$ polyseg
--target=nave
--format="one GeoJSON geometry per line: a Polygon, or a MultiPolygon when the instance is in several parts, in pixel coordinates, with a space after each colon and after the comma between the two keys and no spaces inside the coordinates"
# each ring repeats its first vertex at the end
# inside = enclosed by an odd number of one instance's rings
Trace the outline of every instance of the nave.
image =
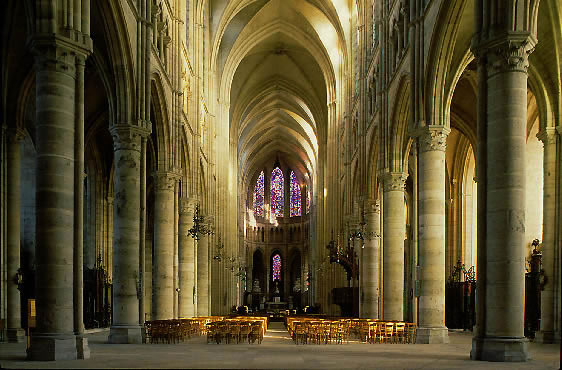
{"type": "MultiPolygon", "coordinates": [[[[97,361],[117,351],[133,365],[148,352],[161,361],[160,347],[171,353],[185,349],[191,354],[183,366],[198,358],[197,352],[241,351],[237,347],[200,346],[197,337],[175,345],[144,342],[155,322],[246,314],[279,319],[287,311],[340,319],[358,318],[403,324],[416,330],[416,345],[391,347],[393,360],[413,351],[422,359],[427,354],[452,351],[476,361],[526,362],[561,341],[562,318],[562,1],[552,0],[0,0],[0,351],[9,351],[25,365],[35,366],[27,361],[97,361]]],[[[303,346],[302,353],[347,353],[353,362],[355,345],[373,357],[388,346],[351,344],[342,348],[303,346]]],[[[266,368],[283,361],[253,346],[266,368]]],[[[306,366],[325,360],[306,358],[306,366]]],[[[277,345],[266,341],[259,348],[277,345]]]]}

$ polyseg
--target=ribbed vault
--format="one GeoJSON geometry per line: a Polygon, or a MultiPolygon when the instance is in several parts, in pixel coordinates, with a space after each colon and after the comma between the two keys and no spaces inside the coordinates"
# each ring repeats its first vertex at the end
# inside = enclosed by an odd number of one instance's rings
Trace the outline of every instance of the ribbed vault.
{"type": "Polygon", "coordinates": [[[308,2],[293,0],[219,1],[210,2],[211,21],[210,26],[212,48],[211,61],[219,83],[219,101],[228,102],[228,130],[231,144],[235,144],[236,148],[238,179],[246,187],[264,165],[280,157],[290,166],[302,174],[311,187],[315,181],[322,160],[319,156],[320,150],[328,141],[329,123],[328,103],[336,101],[341,93],[338,80],[346,62],[345,46],[348,33],[341,21],[350,22],[347,2],[332,0],[308,2]]]}

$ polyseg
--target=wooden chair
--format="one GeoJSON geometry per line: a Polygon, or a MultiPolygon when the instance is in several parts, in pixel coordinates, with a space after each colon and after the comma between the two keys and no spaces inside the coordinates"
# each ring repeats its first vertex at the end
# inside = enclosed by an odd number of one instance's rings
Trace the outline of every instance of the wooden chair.
{"type": "Polygon", "coordinates": [[[319,338],[321,330],[321,328],[319,324],[319,322],[315,321],[311,322],[310,323],[308,334],[308,341],[313,342],[311,343],[319,344],[319,338]]]}
{"type": "Polygon", "coordinates": [[[416,341],[416,335],[417,325],[414,323],[406,323],[406,332],[405,336],[407,344],[408,343],[415,343],[416,341]]]}
{"type": "Polygon", "coordinates": [[[330,340],[331,322],[327,320],[322,322],[321,331],[321,339],[324,344],[328,344],[328,343],[330,340]]]}
{"type": "Polygon", "coordinates": [[[382,341],[383,343],[387,343],[392,342],[393,338],[394,328],[394,323],[392,322],[385,322],[384,325],[384,331],[381,336],[382,341]]]}
{"type": "Polygon", "coordinates": [[[306,344],[307,342],[307,336],[306,327],[304,322],[298,322],[297,324],[296,322],[294,329],[295,337],[295,341],[298,346],[299,343],[306,344]]]}
{"type": "Polygon", "coordinates": [[[372,328],[373,331],[372,336],[372,343],[382,343],[383,341],[383,335],[385,331],[385,323],[381,321],[376,321],[378,322],[373,322],[370,324],[372,328]]]}
{"type": "Polygon", "coordinates": [[[361,322],[359,326],[359,330],[358,335],[361,342],[365,342],[369,343],[371,339],[369,322],[365,321],[366,322],[361,322]]]}
{"type": "Polygon", "coordinates": [[[339,344],[343,344],[344,339],[345,340],[347,341],[349,336],[348,335],[348,331],[347,324],[344,322],[338,322],[337,326],[337,330],[336,343],[339,344]]]}
{"type": "Polygon", "coordinates": [[[227,344],[229,342],[230,330],[230,324],[226,321],[220,321],[218,324],[218,329],[217,331],[218,335],[218,339],[217,344],[219,344],[224,340],[225,340],[227,344]]]}
{"type": "Polygon", "coordinates": [[[241,332],[240,322],[236,321],[229,323],[229,329],[227,339],[227,343],[233,342],[236,341],[237,345],[240,341],[240,330],[241,332]]]}
{"type": "Polygon", "coordinates": [[[403,322],[398,322],[394,323],[394,335],[393,335],[395,343],[405,343],[405,323],[403,322]]]}
{"type": "Polygon", "coordinates": [[[249,342],[249,337],[251,330],[251,324],[248,322],[244,322],[240,323],[240,342],[249,342]]]}
{"type": "Polygon", "coordinates": [[[260,345],[263,338],[261,323],[252,323],[251,326],[250,338],[249,340],[252,344],[258,341],[258,345],[259,343],[260,345]]]}
{"type": "Polygon", "coordinates": [[[214,342],[216,338],[215,339],[216,331],[216,324],[210,322],[206,324],[206,329],[205,329],[207,340],[207,344],[211,342],[214,342]]]}

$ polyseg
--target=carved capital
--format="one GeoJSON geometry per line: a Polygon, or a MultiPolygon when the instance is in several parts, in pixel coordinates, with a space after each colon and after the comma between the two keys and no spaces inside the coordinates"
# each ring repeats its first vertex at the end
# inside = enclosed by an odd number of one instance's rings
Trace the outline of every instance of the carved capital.
{"type": "Polygon", "coordinates": [[[408,175],[407,173],[399,172],[388,172],[382,175],[383,186],[384,192],[391,191],[404,191],[405,184],[406,178],[407,180],[408,175]]]}
{"type": "Polygon", "coordinates": [[[528,57],[534,51],[534,46],[529,39],[519,40],[509,40],[509,39],[504,42],[491,46],[487,50],[487,57],[488,63],[491,68],[490,73],[513,72],[522,72],[527,73],[529,62],[528,57]]]}
{"type": "Polygon", "coordinates": [[[85,60],[91,53],[93,49],[92,39],[87,35],[74,31],[66,30],[61,33],[53,34],[37,34],[31,39],[30,48],[35,57],[37,71],[54,71],[67,74],[74,77],[76,72],[76,65],[84,65],[85,60]]]}
{"type": "Polygon", "coordinates": [[[154,180],[154,184],[155,190],[162,191],[173,191],[175,183],[177,179],[177,175],[171,172],[155,172],[153,175],[154,180]]]}
{"type": "Polygon", "coordinates": [[[25,137],[25,131],[22,130],[18,128],[8,128],[6,131],[7,135],[7,139],[9,143],[16,144],[20,143],[25,137]]]}
{"type": "Polygon", "coordinates": [[[195,199],[191,198],[181,198],[180,200],[179,211],[181,215],[193,215],[195,211],[196,201],[195,199]]]}
{"type": "Polygon", "coordinates": [[[419,136],[420,152],[433,151],[445,151],[446,147],[447,137],[451,130],[443,126],[431,125],[432,126],[427,126],[422,129],[419,136]]]}
{"type": "Polygon", "coordinates": [[[367,217],[372,214],[380,214],[380,203],[376,200],[370,199],[365,201],[365,213],[367,217]]]}
{"type": "Polygon", "coordinates": [[[141,139],[147,136],[151,132],[144,127],[141,127],[129,125],[115,125],[110,128],[110,132],[112,136],[113,140],[114,151],[123,150],[131,150],[140,152],[141,148],[141,139]]]}
{"type": "Polygon", "coordinates": [[[544,146],[551,145],[556,143],[556,135],[557,137],[556,129],[553,127],[549,127],[542,130],[536,135],[539,140],[543,142],[544,146]]]}

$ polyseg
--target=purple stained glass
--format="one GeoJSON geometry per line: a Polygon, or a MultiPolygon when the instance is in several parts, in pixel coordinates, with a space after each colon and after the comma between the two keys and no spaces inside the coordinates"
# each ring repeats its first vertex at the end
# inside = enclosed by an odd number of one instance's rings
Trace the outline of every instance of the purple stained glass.
{"type": "Polygon", "coordinates": [[[271,211],[274,216],[283,217],[284,212],[283,208],[284,196],[284,184],[283,173],[279,167],[277,167],[272,171],[271,186],[271,202],[270,207],[271,211]]]}
{"type": "Polygon", "coordinates": [[[272,276],[273,280],[274,281],[278,280],[279,282],[281,279],[281,255],[277,254],[273,256],[272,276]]]}
{"type": "Polygon", "coordinates": [[[309,214],[310,212],[310,191],[307,190],[306,203],[306,213],[309,214]]]}
{"type": "Polygon", "coordinates": [[[264,173],[262,170],[256,182],[253,197],[253,202],[254,216],[258,216],[263,217],[264,215],[263,205],[264,203],[264,173]]]}
{"type": "Polygon", "coordinates": [[[291,170],[290,177],[290,217],[301,216],[301,193],[300,186],[296,177],[295,173],[291,170]]]}

